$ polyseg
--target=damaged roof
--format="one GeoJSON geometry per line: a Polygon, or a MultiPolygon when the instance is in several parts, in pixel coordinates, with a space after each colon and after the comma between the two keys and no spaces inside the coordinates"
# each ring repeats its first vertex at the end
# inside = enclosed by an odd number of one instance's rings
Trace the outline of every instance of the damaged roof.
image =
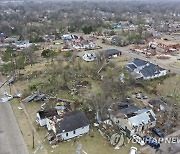
{"type": "Polygon", "coordinates": [[[38,111],[37,113],[39,113],[41,119],[48,118],[48,117],[57,116],[58,114],[57,110],[54,108],[51,109],[42,111],[38,111]]]}
{"type": "Polygon", "coordinates": [[[132,126],[139,126],[141,124],[147,124],[151,122],[156,120],[154,112],[151,110],[145,109],[143,109],[136,112],[136,114],[138,114],[129,118],[128,119],[128,120],[132,126]]]}
{"type": "Polygon", "coordinates": [[[129,105],[127,106],[129,107],[125,107],[121,109],[119,109],[117,110],[112,112],[112,114],[118,118],[119,117],[120,118],[121,117],[128,116],[128,115],[133,113],[139,110],[140,108],[133,104],[129,105]]]}

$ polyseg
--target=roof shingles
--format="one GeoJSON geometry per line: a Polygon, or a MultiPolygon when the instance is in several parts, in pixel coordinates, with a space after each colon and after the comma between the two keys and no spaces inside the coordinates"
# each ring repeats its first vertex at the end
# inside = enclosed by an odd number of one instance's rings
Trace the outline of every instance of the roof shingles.
{"type": "Polygon", "coordinates": [[[75,130],[79,128],[84,127],[90,124],[89,123],[89,122],[85,114],[86,113],[84,113],[80,111],[71,111],[73,112],[69,112],[65,114],[64,118],[62,118],[58,123],[57,121],[56,128],[56,134],[59,134],[63,132],[67,132],[75,130]]]}

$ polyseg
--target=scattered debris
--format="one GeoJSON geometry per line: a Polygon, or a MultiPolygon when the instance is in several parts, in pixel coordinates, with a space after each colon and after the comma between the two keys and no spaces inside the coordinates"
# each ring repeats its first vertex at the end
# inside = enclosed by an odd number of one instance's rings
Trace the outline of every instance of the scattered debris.
{"type": "Polygon", "coordinates": [[[95,60],[96,59],[96,55],[93,53],[87,53],[82,56],[83,60],[85,60],[87,62],[91,62],[95,60]]]}
{"type": "Polygon", "coordinates": [[[20,98],[22,95],[22,93],[19,93],[15,95],[14,94],[13,98],[20,98]]]}
{"type": "Polygon", "coordinates": [[[15,81],[15,77],[11,77],[7,82],[7,86],[8,84],[9,86],[13,84],[15,81]]]}
{"type": "Polygon", "coordinates": [[[25,102],[30,102],[34,100],[35,101],[44,101],[46,98],[44,94],[39,94],[35,93],[37,94],[33,94],[29,96],[22,100],[22,102],[27,103],[25,102]]]}
{"type": "Polygon", "coordinates": [[[123,84],[125,82],[124,79],[125,76],[124,73],[121,73],[120,76],[120,80],[123,84]]]}
{"type": "Polygon", "coordinates": [[[19,110],[23,110],[23,108],[19,106],[18,107],[19,110]]]}

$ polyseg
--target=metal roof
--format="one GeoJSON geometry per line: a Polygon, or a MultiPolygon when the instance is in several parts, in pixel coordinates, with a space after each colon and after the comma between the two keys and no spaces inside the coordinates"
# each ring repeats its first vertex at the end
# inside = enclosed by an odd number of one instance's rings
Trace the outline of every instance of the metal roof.
{"type": "Polygon", "coordinates": [[[140,110],[136,112],[138,114],[135,116],[131,116],[133,117],[128,118],[128,120],[132,126],[139,126],[140,124],[144,125],[142,124],[149,124],[147,123],[151,122],[155,120],[155,115],[153,111],[151,110],[145,109],[141,109],[143,110],[140,110]]]}

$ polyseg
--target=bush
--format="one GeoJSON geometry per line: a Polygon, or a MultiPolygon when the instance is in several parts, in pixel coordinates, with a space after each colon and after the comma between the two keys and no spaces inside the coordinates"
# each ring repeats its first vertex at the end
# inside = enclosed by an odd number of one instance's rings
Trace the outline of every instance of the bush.
{"type": "Polygon", "coordinates": [[[85,34],[90,34],[93,30],[92,26],[84,26],[82,29],[82,30],[84,33],[85,34]]]}
{"type": "Polygon", "coordinates": [[[33,83],[30,85],[29,86],[30,91],[37,90],[38,88],[42,83],[40,82],[36,82],[34,83],[33,83]]]}
{"type": "Polygon", "coordinates": [[[54,50],[46,49],[47,50],[43,50],[41,54],[42,57],[46,58],[53,57],[51,56],[55,55],[55,51],[54,50]]]}

